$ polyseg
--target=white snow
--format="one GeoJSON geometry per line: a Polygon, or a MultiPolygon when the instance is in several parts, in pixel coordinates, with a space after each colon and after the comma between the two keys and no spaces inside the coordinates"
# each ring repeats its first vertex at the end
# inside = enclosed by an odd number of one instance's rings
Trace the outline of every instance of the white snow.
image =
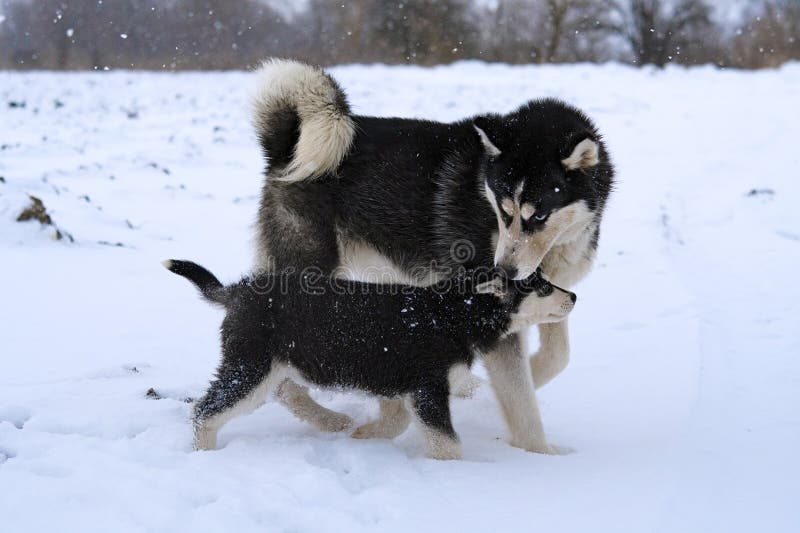
{"type": "MultiPolygon", "coordinates": [[[[72,74],[0,72],[0,225],[0,488],[0,528],[4,531],[426,531],[794,531],[800,521],[800,304],[799,127],[800,63],[760,72],[717,71],[711,68],[640,70],[615,65],[516,67],[468,62],[440,68],[348,66],[333,69],[358,113],[453,120],[478,112],[507,112],[532,97],[559,96],[585,109],[601,127],[618,169],[618,184],[603,224],[598,267],[576,290],[580,298],[571,319],[572,359],[566,371],[538,393],[550,442],[574,450],[563,456],[535,455],[510,447],[491,389],[485,383],[471,400],[454,399],[454,423],[462,438],[465,460],[440,463],[424,458],[422,436],[413,428],[394,441],[363,441],[316,431],[273,402],[222,430],[218,452],[190,452],[189,398],[201,394],[216,364],[220,312],[199,300],[190,284],[163,270],[161,259],[192,258],[229,281],[249,269],[262,161],[249,121],[247,98],[255,79],[248,73],[137,74],[124,72],[72,74]],[[59,229],[76,242],[54,241],[36,222],[14,223],[29,194],[41,198],[59,229]],[[167,397],[158,401],[144,397],[150,386],[167,397]],[[753,188],[773,191],[748,196],[753,188]]],[[[364,422],[376,413],[375,401],[360,396],[317,393],[319,400],[364,422]]]]}

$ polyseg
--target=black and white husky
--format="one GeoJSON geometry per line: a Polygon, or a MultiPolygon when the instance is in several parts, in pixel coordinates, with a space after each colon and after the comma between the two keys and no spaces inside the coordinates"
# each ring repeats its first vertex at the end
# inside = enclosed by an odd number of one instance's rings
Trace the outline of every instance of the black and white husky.
{"type": "Polygon", "coordinates": [[[440,459],[461,458],[459,440],[452,426],[449,405],[450,388],[467,374],[475,357],[492,350],[500,339],[537,323],[562,321],[573,308],[576,296],[547,282],[537,272],[522,281],[510,282],[492,272],[477,270],[461,272],[432,286],[379,285],[306,274],[261,274],[224,287],[211,272],[192,262],[172,260],[164,263],[169,270],[192,281],[207,300],[223,306],[227,312],[221,328],[222,360],[206,394],[194,406],[195,448],[215,450],[218,431],[227,421],[262,404],[269,392],[287,386],[286,378],[317,386],[358,390],[399,402],[390,433],[384,424],[384,437],[392,438],[406,430],[411,412],[426,436],[429,457],[440,459]]]}
{"type": "MultiPolygon", "coordinates": [[[[613,168],[599,133],[586,114],[554,99],[534,100],[507,115],[487,114],[448,124],[419,120],[352,115],[344,92],[325,71],[291,60],[269,60],[259,69],[260,85],[254,100],[255,126],[268,164],[257,223],[257,271],[281,271],[313,268],[325,274],[368,280],[428,284],[447,276],[454,267],[501,266],[512,278],[525,278],[541,266],[547,279],[568,288],[588,273],[594,261],[602,213],[612,186],[613,168]]],[[[566,321],[540,326],[541,347],[529,362],[523,355],[519,336],[509,336],[484,355],[484,363],[511,434],[511,443],[526,450],[549,453],[533,388],[547,383],[567,365],[569,349],[566,321]]],[[[290,382],[281,388],[283,401],[293,407],[294,412],[322,429],[339,430],[351,423],[349,418],[321,407],[310,398],[306,388],[290,382]]],[[[381,401],[381,412],[387,426],[398,409],[397,402],[381,401]]],[[[381,423],[358,429],[363,436],[382,436],[381,423]]]]}

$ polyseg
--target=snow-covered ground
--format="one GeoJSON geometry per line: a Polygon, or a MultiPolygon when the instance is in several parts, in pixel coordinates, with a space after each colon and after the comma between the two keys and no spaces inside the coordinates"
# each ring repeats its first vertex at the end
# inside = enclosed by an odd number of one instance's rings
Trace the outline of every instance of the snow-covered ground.
{"type": "MultiPolygon", "coordinates": [[[[248,269],[262,162],[249,121],[247,98],[255,80],[249,73],[129,74],[0,73],[0,418],[0,528],[4,531],[423,531],[438,528],[467,531],[795,531],[800,521],[800,281],[800,217],[796,208],[800,192],[800,65],[753,73],[697,69],[637,70],[621,66],[514,67],[464,63],[440,68],[346,66],[334,69],[357,113],[455,119],[481,111],[508,111],[532,97],[559,96],[586,109],[603,131],[618,169],[618,186],[606,214],[597,269],[576,289],[580,299],[571,319],[573,357],[567,370],[539,394],[549,441],[575,450],[564,456],[535,455],[510,447],[491,390],[484,384],[473,400],[454,400],[454,422],[463,442],[465,460],[441,463],[424,458],[421,435],[413,428],[394,441],[356,441],[343,434],[323,434],[296,420],[275,402],[231,423],[220,433],[220,451],[191,453],[188,397],[200,395],[217,361],[217,328],[222,313],[199,301],[190,285],[162,269],[159,261],[172,256],[195,259],[230,281],[248,269]],[[30,194],[41,199],[64,238],[55,242],[37,222],[15,223],[30,194]],[[145,396],[151,386],[167,397],[158,401],[145,396]]],[[[317,393],[318,399],[364,422],[376,412],[375,401],[360,396],[317,393]]]]}

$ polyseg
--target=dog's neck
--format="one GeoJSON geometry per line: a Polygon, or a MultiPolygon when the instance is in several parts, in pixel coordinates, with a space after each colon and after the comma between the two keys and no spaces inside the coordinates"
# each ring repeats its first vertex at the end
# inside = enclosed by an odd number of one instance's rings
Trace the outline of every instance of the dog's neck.
{"type": "Polygon", "coordinates": [[[515,305],[515,295],[508,299],[502,299],[492,294],[472,292],[467,292],[460,296],[463,302],[461,308],[462,316],[453,318],[455,325],[460,328],[467,339],[469,344],[475,346],[479,349],[485,349],[493,345],[508,333],[508,328],[511,322],[510,317],[515,305]]]}

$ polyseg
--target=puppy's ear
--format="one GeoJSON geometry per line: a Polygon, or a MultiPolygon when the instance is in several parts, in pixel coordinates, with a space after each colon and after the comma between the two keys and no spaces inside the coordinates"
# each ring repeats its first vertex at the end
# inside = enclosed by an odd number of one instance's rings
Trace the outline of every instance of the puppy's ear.
{"type": "Polygon", "coordinates": [[[477,133],[487,155],[494,158],[500,155],[501,151],[495,143],[497,141],[490,119],[487,117],[476,117],[473,122],[473,126],[477,133]]]}
{"type": "Polygon", "coordinates": [[[574,148],[570,155],[561,161],[564,167],[568,170],[584,169],[592,167],[599,163],[599,147],[596,141],[587,137],[580,141],[574,148]]]}
{"type": "Polygon", "coordinates": [[[492,294],[501,299],[505,297],[507,293],[507,289],[503,280],[499,278],[494,278],[490,280],[479,284],[475,286],[475,291],[480,294],[492,294]]]}

